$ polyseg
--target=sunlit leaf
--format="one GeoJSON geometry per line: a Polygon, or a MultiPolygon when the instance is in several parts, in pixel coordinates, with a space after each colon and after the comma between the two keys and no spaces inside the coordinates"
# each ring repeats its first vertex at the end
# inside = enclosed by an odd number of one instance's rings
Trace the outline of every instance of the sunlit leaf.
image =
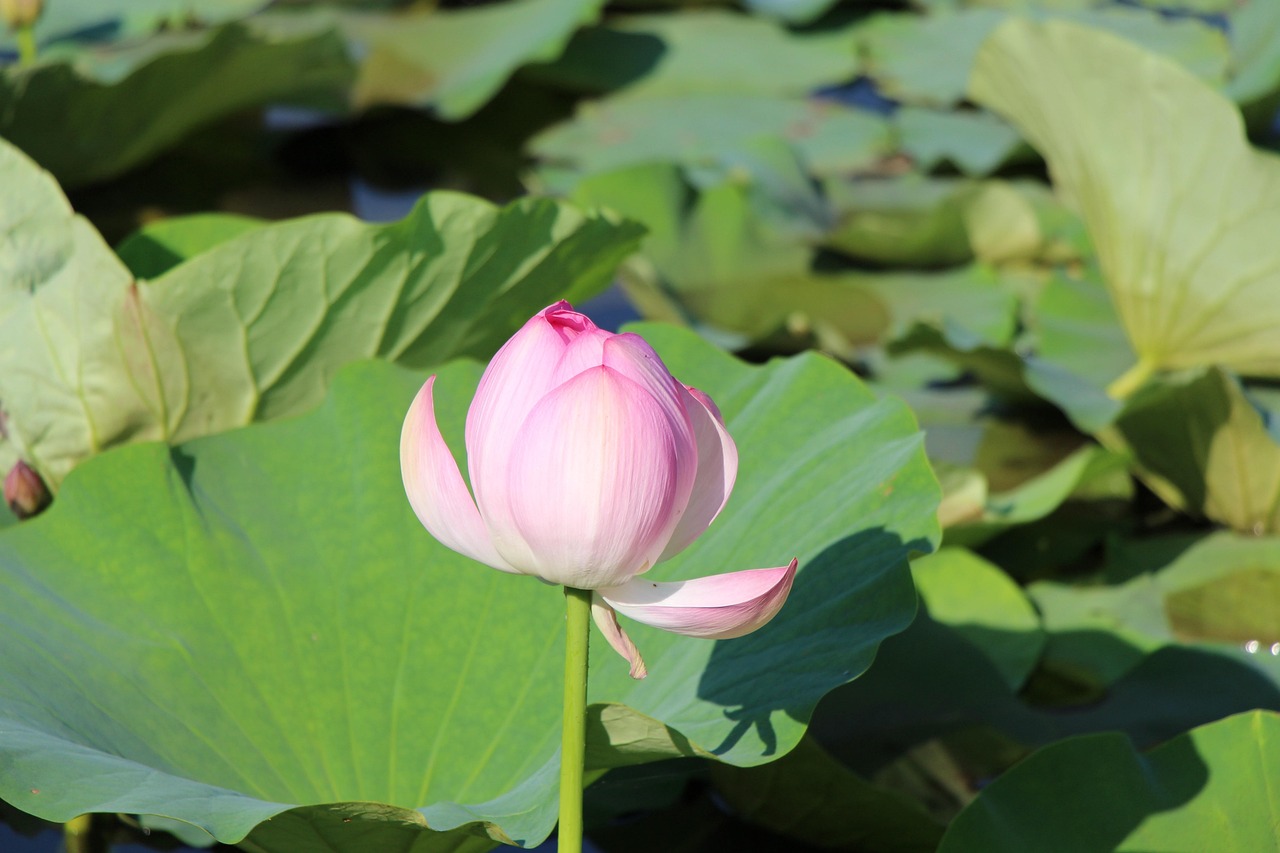
{"type": "Polygon", "coordinates": [[[519,67],[527,63],[556,59],[578,27],[597,19],[603,0],[511,0],[501,3],[468,8],[411,10],[389,14],[353,14],[341,18],[343,32],[354,41],[363,57],[353,95],[355,105],[397,104],[432,107],[443,119],[458,120],[473,113],[487,102],[519,67]]]}
{"type": "MultiPolygon", "coordinates": [[[[60,821],[85,810],[157,814],[192,822],[229,843],[245,838],[260,851],[295,851],[320,839],[335,851],[484,849],[489,837],[536,844],[554,824],[563,621],[561,597],[555,588],[481,567],[439,545],[421,528],[404,500],[396,451],[402,415],[423,377],[374,361],[344,371],[325,405],[307,416],[203,438],[175,448],[143,443],[101,455],[75,471],[51,511],[0,536],[1,613],[0,796],[27,811],[60,821]]],[[[841,366],[812,355],[757,368],[738,363],[688,333],[652,326],[642,329],[677,375],[714,395],[740,450],[742,463],[733,499],[705,537],[651,573],[658,578],[690,577],[733,567],[764,566],[797,554],[802,565],[788,604],[768,627],[737,641],[706,642],[638,626],[629,629],[650,663],[648,680],[632,681],[622,660],[593,655],[589,762],[604,767],[697,753],[742,766],[769,762],[795,746],[818,699],[867,668],[881,639],[908,625],[916,603],[905,560],[932,545],[937,494],[911,416],[900,403],[879,401],[841,366]]],[[[446,435],[457,448],[480,366],[463,362],[440,370],[435,403],[446,435]]]]}
{"type": "Polygon", "coordinates": [[[53,180],[13,148],[0,144],[0,177],[14,189],[0,206],[0,235],[7,247],[0,259],[0,395],[8,416],[8,437],[55,487],[77,461],[115,444],[144,439],[178,440],[299,412],[319,402],[333,373],[348,361],[377,356],[417,367],[460,354],[487,356],[534,311],[561,296],[582,300],[603,288],[640,236],[640,228],[548,200],[521,200],[505,208],[452,192],[427,195],[402,222],[374,226],[335,213],[259,227],[197,255],[151,281],[136,281],[88,222],[73,214],[53,180]]]}
{"type": "Polygon", "coordinates": [[[764,95],[724,94],[691,94],[674,96],[612,99],[583,106],[573,120],[550,129],[531,140],[530,152],[543,160],[589,173],[654,162],[697,164],[727,152],[740,151],[759,136],[777,137],[794,145],[815,175],[854,171],[868,165],[892,148],[889,129],[883,119],[833,103],[764,95]]]}
{"type": "Polygon", "coordinates": [[[1278,840],[1275,817],[1280,808],[1276,767],[1280,759],[1280,716],[1256,710],[1205,725],[1141,755],[1122,734],[1105,734],[1075,739],[1043,749],[989,785],[951,825],[939,848],[940,853],[998,853],[1050,848],[1157,853],[1210,849],[1227,853],[1246,853],[1273,848],[1278,840]]]}
{"type": "Polygon", "coordinates": [[[231,214],[207,213],[159,220],[144,226],[116,247],[117,255],[135,277],[144,279],[157,277],[185,260],[261,225],[262,221],[255,218],[231,214]]]}
{"type": "Polygon", "coordinates": [[[1178,65],[1116,37],[1063,22],[1040,24],[1016,21],[1003,26],[982,49],[970,87],[972,97],[1008,117],[1046,157],[1057,189],[1080,209],[1095,244],[1102,272],[1139,363],[1110,387],[1115,396],[1127,396],[1154,370],[1220,364],[1245,373],[1280,375],[1280,350],[1274,330],[1280,318],[1280,289],[1270,235],[1280,226],[1280,209],[1272,202],[1280,188],[1280,159],[1249,147],[1235,106],[1178,65]],[[1092,72],[1107,67],[1107,76],[1092,72]],[[1114,85],[1117,76],[1129,82],[1114,85]]]}
{"type": "MultiPolygon", "coordinates": [[[[933,106],[953,106],[965,97],[966,85],[984,39],[1011,16],[1009,12],[991,8],[971,8],[959,10],[941,10],[933,14],[882,13],[870,19],[857,33],[866,58],[865,72],[876,79],[881,89],[890,97],[910,103],[933,106]]],[[[1056,16],[1109,31],[1186,65],[1192,72],[1212,81],[1222,81],[1228,60],[1227,42],[1222,33],[1194,19],[1167,21],[1149,12],[1119,7],[1073,11],[1029,10],[1035,18],[1056,16]]]]}
{"type": "Polygon", "coordinates": [[[1038,614],[1018,585],[996,566],[966,550],[958,548],[946,548],[912,562],[912,573],[919,595],[934,621],[947,625],[986,654],[1013,690],[1019,689],[1035,665],[1043,648],[1044,638],[1038,614]]]}
{"type": "Polygon", "coordinates": [[[851,256],[880,263],[917,267],[955,265],[975,258],[994,263],[1016,261],[1059,262],[1076,259],[1090,249],[1077,219],[1062,207],[1041,185],[1029,182],[974,181],[945,178],[924,179],[915,174],[898,179],[830,179],[823,183],[838,220],[823,242],[828,247],[851,256]]]}
{"type": "Polygon", "coordinates": [[[1103,440],[1129,448],[1146,482],[1170,505],[1204,516],[1243,532],[1258,534],[1280,531],[1280,442],[1269,428],[1277,416],[1249,397],[1236,378],[1217,368],[1183,374],[1175,374],[1153,381],[1131,399],[1103,440]]]}
{"type": "Polygon", "coordinates": [[[673,96],[695,93],[725,93],[758,95],[803,96],[820,87],[844,82],[856,75],[857,63],[852,37],[846,29],[799,34],[762,19],[728,11],[707,9],[675,13],[625,16],[578,33],[555,63],[530,69],[537,79],[588,92],[614,91],[616,97],[673,96]]]}
{"type": "Polygon", "coordinates": [[[1176,539],[1177,552],[1171,556],[1160,553],[1161,539],[1123,551],[1125,570],[1148,560],[1145,551],[1158,555],[1161,559],[1123,582],[1102,586],[1072,586],[1064,583],[1038,582],[1029,588],[1051,634],[1049,655],[1088,670],[1106,683],[1114,681],[1140,661],[1143,655],[1161,647],[1183,644],[1205,647],[1256,667],[1280,684],[1280,613],[1274,605],[1280,581],[1280,541],[1270,537],[1246,537],[1220,531],[1188,544],[1176,539]]]}

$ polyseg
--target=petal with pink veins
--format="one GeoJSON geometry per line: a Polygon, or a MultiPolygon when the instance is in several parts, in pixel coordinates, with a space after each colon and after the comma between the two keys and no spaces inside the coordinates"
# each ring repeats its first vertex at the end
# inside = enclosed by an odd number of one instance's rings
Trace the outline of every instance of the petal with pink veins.
{"type": "Polygon", "coordinates": [[[595,622],[612,648],[630,663],[630,676],[635,679],[644,679],[647,675],[647,667],[636,646],[618,622],[616,612],[597,594],[592,595],[592,615],[595,622]]]}
{"type": "Polygon", "coordinates": [[[499,570],[516,573],[515,569],[499,555],[462,477],[456,462],[438,428],[433,407],[433,387],[436,377],[432,375],[424,384],[412,403],[403,425],[400,444],[402,476],[406,493],[416,515],[432,536],[451,549],[499,570]]]}
{"type": "Polygon", "coordinates": [[[619,586],[597,590],[597,594],[617,612],[648,625],[688,636],[713,639],[728,639],[741,636],[760,628],[774,617],[783,605],[791,589],[798,563],[794,558],[788,566],[740,571],[680,582],[655,582],[639,577],[619,586]]]}
{"type": "Polygon", "coordinates": [[[557,365],[579,335],[596,329],[588,319],[568,309],[567,303],[560,302],[535,315],[496,353],[481,378],[467,416],[466,433],[467,462],[477,505],[495,544],[510,562],[523,570],[531,566],[532,558],[518,532],[505,499],[507,478],[516,434],[532,410],[556,385],[554,374],[557,365]]]}
{"type": "Polygon", "coordinates": [[[683,550],[700,536],[719,514],[727,502],[735,484],[738,465],[738,455],[735,444],[725,427],[719,410],[709,396],[691,387],[681,386],[685,405],[690,415],[697,442],[697,470],[688,505],[658,561],[668,559],[683,550]]]}
{"type": "MultiPolygon", "coordinates": [[[[551,582],[584,589],[617,585],[648,569],[665,547],[676,506],[678,481],[676,443],[667,415],[646,390],[604,365],[584,372],[547,395],[533,410],[516,436],[506,493],[510,513],[533,562],[520,568],[551,582]]],[[[514,562],[499,539],[498,551],[514,562]]]]}

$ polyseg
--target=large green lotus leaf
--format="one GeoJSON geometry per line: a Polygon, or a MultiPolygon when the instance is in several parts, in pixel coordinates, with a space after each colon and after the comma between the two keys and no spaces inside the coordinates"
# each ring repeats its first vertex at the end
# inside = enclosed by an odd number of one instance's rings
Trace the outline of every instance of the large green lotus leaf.
{"type": "MultiPolygon", "coordinates": [[[[344,370],[324,406],[299,418],[206,437],[175,448],[141,443],[101,455],[75,471],[49,513],[0,535],[0,572],[7,593],[0,602],[0,797],[33,814],[61,821],[85,810],[154,814],[192,822],[218,838],[257,850],[484,849],[489,837],[536,844],[554,824],[563,618],[560,591],[533,580],[492,571],[447,550],[421,528],[404,499],[396,453],[402,416],[423,378],[382,362],[366,362],[344,370]]],[[[678,375],[716,398],[742,455],[735,495],[711,530],[684,553],[652,570],[655,578],[689,577],[799,558],[801,567],[788,604],[770,625],[742,639],[714,643],[629,625],[649,664],[650,677],[638,683],[598,638],[591,685],[589,762],[599,768],[694,753],[745,766],[769,762],[797,744],[820,697],[868,668],[880,640],[908,625],[916,607],[906,557],[933,547],[937,493],[911,414],[900,403],[878,400],[842,366],[813,354],[756,368],[736,361],[688,332],[652,325],[641,329],[678,375]]],[[[435,406],[448,441],[458,449],[480,366],[457,362],[439,371],[435,406]]]]}
{"type": "Polygon", "coordinates": [[[80,49],[44,60],[29,68],[10,66],[0,70],[0,136],[24,150],[68,186],[109,178],[156,155],[202,125],[244,109],[277,102],[324,100],[337,107],[353,73],[343,40],[323,20],[266,15],[213,29],[163,32],[140,42],[80,49]]]}
{"type": "Polygon", "coordinates": [[[1274,329],[1280,318],[1280,288],[1268,237],[1280,224],[1272,199],[1280,189],[1280,159],[1249,148],[1238,112],[1231,103],[1180,66],[1114,36],[1059,21],[1039,25],[1017,20],[1002,27],[983,47],[969,89],[973,98],[1008,117],[1046,157],[1057,188],[1079,208],[1093,238],[1104,277],[1139,363],[1111,387],[1114,396],[1126,396],[1156,369],[1221,364],[1246,373],[1280,375],[1280,351],[1274,329]],[[1112,85],[1117,75],[1132,85],[1112,85]],[[1100,66],[1110,69],[1108,76],[1094,73],[1100,66]]]}
{"type": "Polygon", "coordinates": [[[1128,853],[1172,853],[1196,849],[1240,853],[1274,849],[1280,841],[1277,825],[1280,803],[1280,715],[1255,710],[1205,725],[1141,755],[1122,734],[1105,734],[1074,739],[1042,749],[992,783],[952,822],[939,848],[940,853],[995,853],[1050,849],[1062,851],[1124,851],[1128,853]]]}
{"type": "MultiPolygon", "coordinates": [[[[1010,13],[998,9],[976,8],[921,15],[902,13],[884,13],[870,18],[857,32],[866,63],[864,69],[887,96],[909,103],[932,106],[951,106],[964,99],[968,80],[983,42],[999,25],[1010,19],[1010,13]]],[[[1106,8],[1052,13],[1029,9],[1037,18],[1052,14],[1111,32],[1142,45],[1146,49],[1172,57],[1207,80],[1223,81],[1230,54],[1223,33],[1197,20],[1166,21],[1156,14],[1132,9],[1106,8]]]]}
{"type": "Polygon", "coordinates": [[[604,0],[511,0],[502,3],[471,8],[410,10],[389,14],[353,14],[342,17],[341,27],[363,56],[353,94],[355,105],[396,104],[432,107],[440,117],[451,120],[466,118],[484,105],[522,64],[556,59],[578,27],[597,19],[604,0]]]}
{"type": "MultiPolygon", "coordinates": [[[[1107,684],[1122,676],[1153,650],[1176,644],[1191,644],[1254,666],[1280,684],[1280,607],[1280,541],[1270,537],[1246,537],[1222,531],[1187,544],[1178,542],[1178,553],[1118,584],[1079,587],[1057,582],[1039,582],[1028,588],[1050,634],[1047,656],[1066,663],[1107,684]]],[[[1127,563],[1145,564],[1152,561],[1135,554],[1127,557],[1127,563]]]]}
{"type": "Polygon", "coordinates": [[[985,653],[1014,691],[1020,689],[1036,664],[1045,644],[1044,633],[1034,607],[1016,583],[998,567],[965,549],[948,547],[912,562],[912,573],[918,592],[932,619],[948,626],[985,653]]]}
{"type": "Polygon", "coordinates": [[[932,853],[940,840],[944,827],[928,814],[921,805],[904,794],[871,783],[834,759],[811,737],[805,737],[795,749],[775,762],[760,767],[742,768],[724,764],[712,765],[711,776],[717,791],[734,814],[760,826],[821,849],[876,851],[880,853],[932,853]]]}
{"type": "Polygon", "coordinates": [[[798,34],[768,21],[723,10],[708,9],[669,14],[627,16],[579,32],[555,63],[530,69],[537,79],[588,92],[616,91],[615,97],[668,96],[711,92],[802,97],[823,86],[842,83],[856,75],[858,64],[849,32],[838,30],[798,34]]]}
{"type": "MultiPolygon", "coordinates": [[[[1027,750],[1074,734],[1121,730],[1142,747],[1158,744],[1193,727],[1259,706],[1280,711],[1280,689],[1254,662],[1213,649],[1168,645],[1138,656],[1139,662],[1115,681],[1104,685],[1087,684],[1084,673],[1060,670],[1061,661],[1053,658],[1053,632],[1045,658],[1022,691],[1015,692],[988,655],[953,628],[930,619],[923,611],[910,629],[883,642],[873,667],[859,679],[828,694],[815,713],[809,731],[851,769],[873,779],[907,752],[936,741],[960,743],[992,731],[1008,742],[1008,747],[981,755],[982,765],[971,768],[980,778],[998,773],[1027,750]]],[[[1133,650],[1119,637],[1111,636],[1111,652],[1129,654],[1133,650]]],[[[1099,647],[1109,634],[1095,630],[1099,647]]],[[[1016,643],[1018,634],[1004,639],[1016,643]]]]}
{"type": "Polygon", "coordinates": [[[1223,523],[1239,531],[1256,534],[1280,531],[1280,437],[1271,430],[1277,414],[1251,397],[1235,377],[1217,368],[1167,375],[1151,382],[1133,397],[1102,436],[1105,443],[1130,449],[1143,480],[1171,506],[1223,523]]]}
{"type": "Polygon", "coordinates": [[[136,278],[145,279],[157,277],[187,259],[260,226],[264,221],[252,217],[222,213],[205,213],[162,219],[144,226],[116,246],[116,254],[136,278]]]}
{"type": "Polygon", "coordinates": [[[618,262],[636,246],[641,229],[549,200],[523,200],[503,208],[457,193],[428,194],[402,222],[373,226],[338,213],[308,217],[254,229],[195,257],[153,280],[137,282],[91,226],[73,213],[53,180],[12,147],[0,143],[0,175],[8,188],[0,213],[0,382],[10,442],[55,486],[80,459],[114,444],[141,439],[181,440],[303,410],[321,400],[331,375],[345,362],[376,356],[419,367],[462,354],[486,357],[534,311],[561,296],[583,299],[607,285],[618,262]]]}
{"type": "Polygon", "coordinates": [[[530,141],[529,152],[543,160],[591,174],[657,161],[696,164],[725,153],[739,151],[759,136],[778,137],[793,144],[815,175],[842,174],[866,168],[892,149],[891,133],[884,119],[834,103],[765,95],[699,93],[675,96],[611,99],[582,106],[572,121],[550,128],[530,141]]]}

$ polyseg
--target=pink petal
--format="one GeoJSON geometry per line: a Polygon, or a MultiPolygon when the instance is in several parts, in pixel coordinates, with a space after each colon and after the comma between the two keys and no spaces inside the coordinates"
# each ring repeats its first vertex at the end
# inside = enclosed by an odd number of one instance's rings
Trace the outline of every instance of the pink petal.
{"type": "Polygon", "coordinates": [[[512,451],[518,429],[538,402],[555,387],[553,371],[575,336],[547,318],[548,313],[557,316],[568,303],[557,303],[532,318],[498,351],[484,372],[468,412],[466,427],[467,461],[477,504],[498,550],[512,564],[526,570],[532,561],[527,546],[520,537],[510,513],[506,490],[512,451]]]}
{"type": "Polygon", "coordinates": [[[641,576],[619,586],[600,589],[596,593],[618,612],[645,624],[688,636],[716,639],[728,639],[744,635],[761,627],[773,618],[783,605],[791,588],[798,563],[794,558],[788,566],[734,572],[686,581],[665,583],[648,581],[641,576]]]}
{"type": "Polygon", "coordinates": [[[673,508],[662,533],[664,550],[653,558],[654,563],[666,557],[670,540],[681,527],[696,485],[701,448],[692,410],[700,407],[689,405],[689,396],[682,385],[674,379],[661,359],[648,343],[638,336],[629,333],[615,336],[606,341],[604,349],[604,363],[646,390],[665,413],[675,441],[676,455],[676,479],[673,508]]]}
{"type": "Polygon", "coordinates": [[[596,594],[592,596],[592,614],[595,622],[609,643],[630,665],[630,676],[635,679],[644,679],[647,675],[647,667],[634,643],[619,624],[614,610],[596,594]]]}
{"type": "Polygon", "coordinates": [[[451,549],[492,567],[508,572],[516,572],[497,552],[453,457],[440,432],[434,415],[432,390],[436,377],[432,375],[424,384],[411,405],[402,428],[400,452],[404,487],[414,512],[431,535],[451,549]]]}
{"type": "Polygon", "coordinates": [[[685,406],[690,415],[697,443],[697,470],[688,505],[660,559],[664,560],[680,552],[699,537],[719,514],[727,502],[734,486],[738,465],[738,455],[735,444],[725,427],[719,410],[709,396],[694,388],[682,386],[685,406]]]}
{"type": "Polygon", "coordinates": [[[507,498],[518,532],[529,548],[530,572],[551,582],[588,589],[619,584],[650,567],[666,544],[677,491],[677,449],[667,415],[646,390],[604,365],[584,372],[547,395],[532,411],[516,437],[507,498]]]}

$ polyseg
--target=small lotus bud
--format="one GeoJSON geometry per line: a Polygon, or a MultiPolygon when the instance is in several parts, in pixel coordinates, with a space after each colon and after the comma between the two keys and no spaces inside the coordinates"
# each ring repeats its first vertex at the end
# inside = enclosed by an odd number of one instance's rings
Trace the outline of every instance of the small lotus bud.
{"type": "Polygon", "coordinates": [[[11,30],[15,30],[32,26],[40,16],[43,6],[43,0],[0,0],[0,15],[5,21],[11,30]]]}
{"type": "Polygon", "coordinates": [[[3,490],[5,501],[13,513],[20,519],[26,519],[39,513],[50,503],[51,497],[45,484],[37,472],[24,462],[19,460],[5,477],[3,490]]]}

